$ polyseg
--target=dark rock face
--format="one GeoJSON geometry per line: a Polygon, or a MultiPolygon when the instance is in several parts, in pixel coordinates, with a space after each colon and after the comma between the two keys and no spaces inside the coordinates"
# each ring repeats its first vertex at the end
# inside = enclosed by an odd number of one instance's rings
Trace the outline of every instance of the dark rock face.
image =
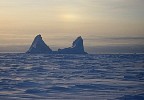
{"type": "Polygon", "coordinates": [[[34,40],[30,48],[26,53],[35,54],[87,54],[84,50],[83,40],[81,36],[76,39],[72,44],[72,47],[70,47],[62,49],[58,49],[58,51],[52,51],[45,43],[42,39],[41,35],[37,35],[34,40]]]}
{"type": "Polygon", "coordinates": [[[72,47],[61,49],[58,50],[58,53],[61,54],[87,54],[84,50],[83,40],[81,36],[79,37],[72,43],[72,47]]]}
{"type": "Polygon", "coordinates": [[[36,54],[51,54],[52,52],[52,50],[46,45],[41,36],[42,35],[37,35],[34,40],[31,46],[27,52],[25,53],[36,54]]]}

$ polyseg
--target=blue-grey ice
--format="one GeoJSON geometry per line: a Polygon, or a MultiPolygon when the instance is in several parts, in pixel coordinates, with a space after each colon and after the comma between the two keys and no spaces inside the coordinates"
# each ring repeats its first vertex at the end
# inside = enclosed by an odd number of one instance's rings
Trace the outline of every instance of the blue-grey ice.
{"type": "Polygon", "coordinates": [[[52,51],[49,46],[47,46],[45,42],[43,40],[41,36],[42,35],[37,35],[34,40],[31,46],[27,52],[25,53],[36,54],[87,54],[87,52],[85,52],[84,47],[83,40],[81,36],[77,37],[77,39],[73,42],[71,47],[66,48],[62,49],[58,49],[58,51],[52,51]]]}

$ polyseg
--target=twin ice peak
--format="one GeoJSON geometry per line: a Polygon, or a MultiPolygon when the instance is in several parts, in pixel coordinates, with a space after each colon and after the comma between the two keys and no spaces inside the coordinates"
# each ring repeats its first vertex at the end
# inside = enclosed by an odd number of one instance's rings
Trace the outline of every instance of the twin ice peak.
{"type": "Polygon", "coordinates": [[[83,40],[81,36],[77,37],[75,41],[73,41],[72,46],[67,48],[62,49],[58,49],[58,51],[54,51],[48,46],[47,45],[43,40],[41,35],[39,35],[41,34],[37,35],[32,43],[32,44],[29,49],[26,53],[33,54],[87,54],[87,52],[85,52],[83,42],[83,40]]]}

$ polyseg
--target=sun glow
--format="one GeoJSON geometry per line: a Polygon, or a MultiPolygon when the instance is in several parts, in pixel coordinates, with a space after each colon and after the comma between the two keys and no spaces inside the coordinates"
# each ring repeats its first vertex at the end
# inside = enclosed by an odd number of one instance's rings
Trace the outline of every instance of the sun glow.
{"type": "Polygon", "coordinates": [[[77,15],[73,14],[65,14],[61,15],[61,18],[65,21],[77,21],[79,17],[77,15]]]}

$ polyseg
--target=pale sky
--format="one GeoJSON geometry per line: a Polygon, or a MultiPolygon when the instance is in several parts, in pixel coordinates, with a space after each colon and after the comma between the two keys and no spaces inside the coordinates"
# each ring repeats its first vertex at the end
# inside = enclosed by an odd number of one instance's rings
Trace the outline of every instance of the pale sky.
{"type": "MultiPolygon", "coordinates": [[[[69,46],[71,46],[71,42],[78,36],[82,36],[84,38],[84,42],[87,50],[89,50],[88,47],[109,46],[133,46],[140,45],[144,46],[144,0],[0,0],[0,52],[25,52],[29,47],[34,38],[37,34],[41,33],[46,43],[52,48],[59,48],[59,47],[63,48],[69,46]]],[[[89,52],[95,53],[96,49],[89,52]]]]}

